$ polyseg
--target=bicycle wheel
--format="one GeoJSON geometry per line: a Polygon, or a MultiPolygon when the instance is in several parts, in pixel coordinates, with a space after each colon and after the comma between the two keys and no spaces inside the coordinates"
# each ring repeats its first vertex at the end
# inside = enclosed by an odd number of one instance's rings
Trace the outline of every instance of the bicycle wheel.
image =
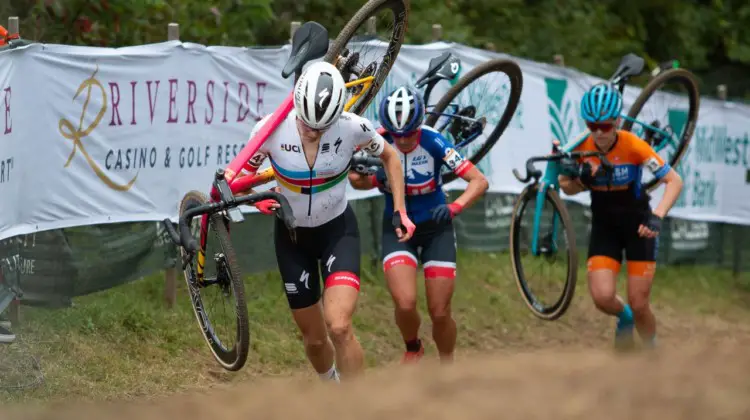
{"type": "MultiPolygon", "coordinates": [[[[476,165],[483,159],[498,140],[513,118],[520,99],[523,85],[523,77],[520,68],[515,62],[504,59],[492,59],[475,67],[446,92],[428,115],[425,124],[434,128],[448,107],[457,105],[460,110],[449,114],[470,117],[472,121],[466,121],[448,115],[449,121],[443,121],[440,131],[449,130],[444,135],[455,144],[463,155],[476,165]],[[503,102],[507,103],[505,109],[494,124],[494,129],[487,135],[482,143],[479,139],[489,124],[488,117],[497,116],[496,108],[503,102]],[[491,78],[482,83],[476,83],[479,79],[494,73],[507,74],[511,84],[494,82],[491,78]],[[484,106],[478,103],[486,96],[491,102],[484,106]],[[501,92],[493,94],[491,87],[501,88],[501,92]],[[468,142],[464,147],[460,145],[468,142]],[[478,95],[481,100],[476,100],[478,95]]],[[[442,182],[446,184],[458,178],[453,172],[447,171],[442,174],[442,182]]]]}
{"type": "Polygon", "coordinates": [[[522,233],[533,233],[534,219],[536,212],[536,200],[538,196],[538,184],[526,186],[514,204],[510,232],[510,247],[511,261],[517,286],[525,303],[536,317],[546,320],[555,320],[562,316],[567,310],[573,298],[576,286],[578,262],[574,228],[567,209],[556,191],[552,189],[547,190],[539,225],[537,255],[533,255],[531,239],[524,241],[520,240],[522,233]],[[552,268],[548,273],[537,276],[530,275],[532,263],[557,262],[560,253],[564,253],[563,262],[568,265],[563,268],[552,268]],[[548,301],[539,297],[549,291],[552,298],[548,301]],[[564,283],[560,285],[560,278],[564,279],[564,283]],[[563,234],[563,241],[558,237],[563,234]],[[524,224],[525,214],[527,218],[524,224]]]}
{"type": "MultiPolygon", "coordinates": [[[[243,367],[247,359],[249,348],[249,330],[244,285],[227,227],[228,222],[222,213],[216,213],[209,216],[195,217],[191,223],[191,232],[200,231],[199,251],[197,255],[185,269],[184,274],[193,310],[204,338],[218,363],[227,370],[236,371],[243,367]],[[226,311],[222,314],[210,314],[206,303],[216,302],[216,296],[225,309],[228,305],[233,313],[226,317],[226,311]],[[213,241],[209,241],[211,231],[218,244],[218,248],[213,254],[207,253],[207,245],[213,245],[213,241]],[[217,269],[214,276],[208,276],[204,269],[213,266],[217,269]],[[214,264],[206,263],[206,256],[212,256],[214,264]],[[235,342],[231,345],[226,345],[230,340],[235,342]]],[[[184,197],[180,205],[180,214],[193,207],[209,203],[206,195],[197,191],[190,191],[184,197]]],[[[187,251],[181,248],[183,259],[187,251]]]]}
{"type": "MultiPolygon", "coordinates": [[[[645,139],[675,169],[687,150],[693,135],[698,116],[700,95],[697,80],[692,73],[684,69],[677,68],[664,71],[649,81],[631,107],[621,129],[632,131],[635,122],[641,129],[636,134],[645,139]],[[669,89],[675,92],[666,92],[657,100],[649,102],[656,91],[670,83],[676,83],[680,89],[669,89]],[[651,116],[656,109],[663,106],[664,102],[675,100],[683,103],[677,106],[667,106],[666,116],[651,116]],[[674,133],[681,128],[683,133],[674,133]],[[687,111],[683,105],[687,101],[687,111]],[[683,96],[686,92],[687,100],[683,96]],[[677,91],[683,94],[678,96],[677,91]]],[[[653,178],[643,183],[649,193],[657,186],[657,180],[653,178]]]]}
{"type": "MultiPolygon", "coordinates": [[[[347,69],[358,65],[365,69],[359,78],[373,75],[374,79],[367,92],[354,103],[349,112],[360,115],[364,112],[383,84],[401,48],[407,26],[409,4],[409,0],[370,0],[361,7],[343,28],[324,57],[324,61],[331,63],[336,63],[344,75],[350,75],[347,69]],[[375,17],[378,28],[388,28],[384,31],[379,31],[387,41],[388,45],[382,58],[375,58],[381,48],[367,42],[373,37],[364,35],[366,23],[370,17],[375,17]],[[357,36],[358,30],[362,30],[362,35],[357,36]],[[351,41],[355,42],[351,45],[346,45],[351,41]],[[356,51],[359,47],[363,51],[356,51]],[[344,60],[338,64],[339,59],[344,60]]],[[[346,77],[347,83],[350,78],[346,77]]]]}

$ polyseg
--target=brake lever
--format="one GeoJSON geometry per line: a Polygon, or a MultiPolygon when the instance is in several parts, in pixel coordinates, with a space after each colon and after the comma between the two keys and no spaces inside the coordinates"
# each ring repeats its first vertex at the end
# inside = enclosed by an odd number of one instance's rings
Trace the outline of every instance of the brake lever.
{"type": "Polygon", "coordinates": [[[171,240],[175,245],[180,246],[182,245],[180,234],[177,231],[172,223],[169,218],[165,218],[162,222],[171,240]]]}
{"type": "Polygon", "coordinates": [[[279,203],[280,207],[275,213],[275,214],[285,225],[290,235],[291,240],[296,244],[296,239],[295,218],[292,210],[287,198],[283,195],[279,193],[271,191],[264,193],[272,199],[279,203]]]}

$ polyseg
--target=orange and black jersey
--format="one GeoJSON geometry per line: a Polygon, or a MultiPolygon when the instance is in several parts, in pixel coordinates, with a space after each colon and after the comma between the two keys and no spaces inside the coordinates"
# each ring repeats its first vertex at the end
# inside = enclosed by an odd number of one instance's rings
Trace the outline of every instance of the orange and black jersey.
{"type": "MultiPolygon", "coordinates": [[[[597,175],[590,186],[591,192],[591,212],[644,213],[650,212],[649,197],[642,185],[642,173],[644,167],[650,171],[656,179],[662,179],[672,168],[643,140],[631,132],[617,129],[617,138],[613,146],[606,155],[607,159],[611,162],[614,168],[606,174],[597,175]]],[[[591,134],[573,151],[598,151],[591,134]]],[[[588,162],[595,171],[602,164],[598,157],[579,158],[579,163],[588,162]]]]}

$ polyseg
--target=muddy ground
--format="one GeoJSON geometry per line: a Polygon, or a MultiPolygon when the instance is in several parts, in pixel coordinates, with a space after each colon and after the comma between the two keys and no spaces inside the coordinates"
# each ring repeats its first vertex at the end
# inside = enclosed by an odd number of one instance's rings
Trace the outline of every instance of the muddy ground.
{"type": "Polygon", "coordinates": [[[519,343],[488,353],[463,353],[452,366],[441,366],[429,359],[414,367],[392,366],[368,371],[365,377],[339,385],[323,384],[311,377],[258,379],[251,383],[156,398],[84,405],[77,403],[6,413],[3,418],[48,419],[160,419],[204,419],[223,420],[238,419],[281,420],[380,419],[384,420],[555,419],[656,419],[665,420],[750,419],[750,327],[707,317],[698,321],[684,321],[668,327],[657,351],[617,354],[600,341],[549,342],[544,346],[519,343]]]}

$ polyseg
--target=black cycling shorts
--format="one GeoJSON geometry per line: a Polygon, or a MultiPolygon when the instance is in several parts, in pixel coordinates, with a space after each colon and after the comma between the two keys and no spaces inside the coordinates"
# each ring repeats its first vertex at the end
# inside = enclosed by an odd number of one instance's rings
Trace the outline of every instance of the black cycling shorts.
{"type": "Polygon", "coordinates": [[[347,205],[346,210],[339,216],[320,226],[314,227],[296,227],[296,243],[292,241],[286,226],[277,217],[274,232],[274,238],[276,257],[290,309],[302,309],[316,304],[321,296],[320,277],[324,278],[326,288],[338,285],[345,285],[360,290],[360,242],[358,226],[354,211],[347,205]]]}
{"type": "Polygon", "coordinates": [[[638,230],[645,217],[624,214],[615,216],[594,216],[592,220],[588,251],[589,271],[605,268],[618,271],[623,259],[623,253],[628,265],[628,271],[634,275],[644,275],[644,271],[654,270],[658,247],[658,238],[644,238],[639,236],[638,230]],[[642,268],[638,263],[646,263],[642,268]]]}
{"type": "Polygon", "coordinates": [[[425,279],[440,278],[447,278],[454,279],[456,275],[456,239],[452,222],[440,224],[431,220],[417,225],[413,236],[406,242],[400,243],[389,218],[383,220],[382,243],[382,258],[384,271],[398,264],[406,264],[416,268],[419,261],[423,267],[425,279]]]}

